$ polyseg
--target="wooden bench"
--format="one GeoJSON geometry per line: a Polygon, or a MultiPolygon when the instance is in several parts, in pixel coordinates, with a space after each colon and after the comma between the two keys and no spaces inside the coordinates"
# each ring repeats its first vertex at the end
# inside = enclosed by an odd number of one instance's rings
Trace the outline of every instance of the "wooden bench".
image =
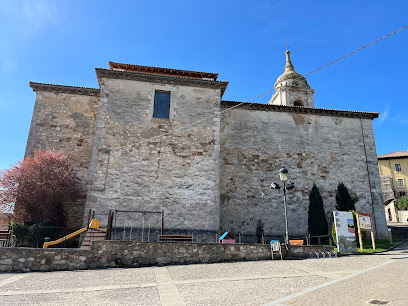
{"type": "Polygon", "coordinates": [[[185,235],[159,235],[158,238],[158,240],[163,242],[166,241],[174,242],[177,241],[188,241],[193,242],[193,236],[185,235]]]}
{"type": "Polygon", "coordinates": [[[302,240],[289,240],[289,244],[292,245],[303,245],[304,243],[304,241],[302,240]]]}
{"type": "Polygon", "coordinates": [[[0,247],[10,247],[12,243],[13,233],[13,231],[9,230],[0,230],[0,247]]]}

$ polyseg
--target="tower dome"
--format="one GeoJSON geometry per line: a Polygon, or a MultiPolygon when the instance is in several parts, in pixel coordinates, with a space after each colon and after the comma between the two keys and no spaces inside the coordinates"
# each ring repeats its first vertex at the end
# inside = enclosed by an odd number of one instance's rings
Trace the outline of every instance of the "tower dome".
{"type": "Polygon", "coordinates": [[[299,73],[294,70],[294,67],[291,61],[290,56],[290,51],[288,50],[285,52],[286,56],[286,61],[285,70],[283,74],[279,76],[274,86],[276,90],[278,85],[279,86],[283,81],[287,81],[289,80],[293,81],[297,81],[298,85],[303,85],[302,87],[306,88],[310,88],[305,77],[299,73]]]}
{"type": "Polygon", "coordinates": [[[290,51],[288,50],[285,52],[286,56],[286,61],[285,70],[283,74],[279,76],[277,80],[274,85],[276,92],[272,97],[268,104],[292,106],[297,106],[314,107],[313,95],[315,91],[311,89],[305,77],[299,73],[295,71],[292,63],[290,57],[290,51]]]}

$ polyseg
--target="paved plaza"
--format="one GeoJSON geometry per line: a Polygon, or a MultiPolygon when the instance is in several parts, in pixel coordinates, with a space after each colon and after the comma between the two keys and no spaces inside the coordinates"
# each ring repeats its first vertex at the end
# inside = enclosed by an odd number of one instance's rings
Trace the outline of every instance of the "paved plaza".
{"type": "Polygon", "coordinates": [[[408,305],[407,279],[408,275],[408,242],[390,252],[373,255],[365,255],[301,260],[244,262],[135,268],[53,272],[17,273],[0,273],[0,305],[187,305],[364,305],[377,304],[408,305]]]}

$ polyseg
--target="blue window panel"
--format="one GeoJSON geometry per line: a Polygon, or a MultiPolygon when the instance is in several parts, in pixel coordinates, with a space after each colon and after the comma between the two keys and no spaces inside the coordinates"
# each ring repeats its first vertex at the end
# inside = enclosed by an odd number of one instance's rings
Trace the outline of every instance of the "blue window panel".
{"type": "Polygon", "coordinates": [[[170,92],[158,91],[155,92],[154,108],[153,117],[158,118],[169,118],[170,108],[170,92]]]}

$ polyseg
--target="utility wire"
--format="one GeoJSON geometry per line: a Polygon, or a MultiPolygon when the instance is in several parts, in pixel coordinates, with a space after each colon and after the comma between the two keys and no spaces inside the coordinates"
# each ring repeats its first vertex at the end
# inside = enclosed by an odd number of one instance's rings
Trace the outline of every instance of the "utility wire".
{"type": "Polygon", "coordinates": [[[386,35],[372,42],[353,51],[339,58],[334,60],[331,62],[312,71],[304,75],[305,76],[324,68],[353,54],[376,43],[403,30],[407,28],[408,28],[408,25],[402,28],[386,35]]]}
{"type": "MultiPolygon", "coordinates": [[[[408,28],[408,25],[407,25],[376,40],[353,51],[328,63],[294,79],[302,78],[324,68],[333,64],[349,56],[362,50],[363,49],[375,44],[386,38],[387,38],[407,28],[408,28]]],[[[195,122],[182,128],[189,128],[209,119],[212,119],[236,108],[242,106],[240,105],[247,104],[240,109],[245,108],[253,104],[249,102],[254,100],[271,92],[275,90],[272,89],[265,92],[243,102],[238,103],[238,104],[224,110],[213,116],[209,116],[195,122]]],[[[165,136],[169,136],[168,131],[167,133],[141,140],[138,144],[141,145],[156,138],[159,138],[165,136]]]]}

